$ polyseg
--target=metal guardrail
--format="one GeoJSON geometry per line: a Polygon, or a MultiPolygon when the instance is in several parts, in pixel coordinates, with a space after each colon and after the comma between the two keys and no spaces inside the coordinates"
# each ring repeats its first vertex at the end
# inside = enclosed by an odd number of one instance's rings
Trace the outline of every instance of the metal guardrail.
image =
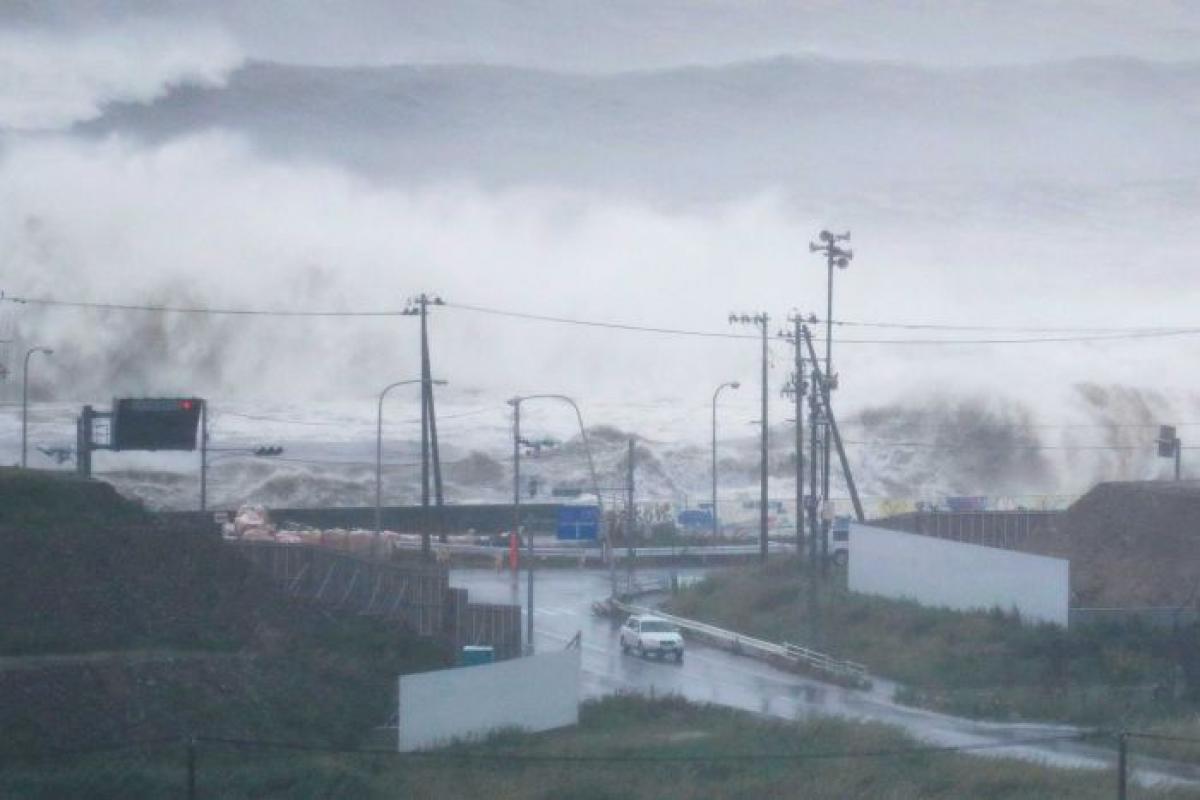
{"type": "MultiPolygon", "coordinates": [[[[631,556],[636,559],[677,558],[706,558],[739,557],[759,554],[759,545],[730,545],[616,548],[615,553],[619,560],[626,560],[631,556]]],[[[586,547],[555,545],[534,546],[534,556],[541,558],[583,558],[600,561],[603,557],[603,549],[596,547],[586,547]]],[[[489,555],[505,554],[509,551],[504,547],[456,543],[435,543],[433,549],[447,553],[489,555]]],[[[794,551],[794,545],[783,543],[770,543],[768,551],[774,553],[786,553],[794,551]]],[[[393,543],[394,547],[407,550],[420,550],[421,542],[401,540],[393,543]]],[[[526,548],[522,547],[520,552],[523,557],[526,553],[526,548]]]]}
{"type": "Polygon", "coordinates": [[[859,663],[841,659],[791,643],[779,644],[733,632],[709,624],[672,615],[656,610],[613,599],[609,601],[610,608],[629,614],[647,614],[669,621],[684,631],[736,653],[749,655],[774,663],[778,663],[825,677],[839,683],[857,688],[869,688],[871,682],[867,668],[859,663]]]}

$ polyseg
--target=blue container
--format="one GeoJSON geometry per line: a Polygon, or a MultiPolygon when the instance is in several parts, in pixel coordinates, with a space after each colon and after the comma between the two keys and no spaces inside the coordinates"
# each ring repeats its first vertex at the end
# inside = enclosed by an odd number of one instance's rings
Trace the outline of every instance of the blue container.
{"type": "Polygon", "coordinates": [[[460,659],[460,666],[470,666],[493,663],[495,661],[494,648],[491,646],[475,646],[469,645],[463,647],[460,659]]]}

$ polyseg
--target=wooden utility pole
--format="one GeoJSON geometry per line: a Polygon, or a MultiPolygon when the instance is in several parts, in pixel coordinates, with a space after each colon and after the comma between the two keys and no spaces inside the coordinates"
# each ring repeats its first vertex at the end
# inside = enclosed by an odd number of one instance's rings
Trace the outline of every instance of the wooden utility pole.
{"type": "Polygon", "coordinates": [[[436,503],[439,507],[443,505],[442,482],[433,399],[433,383],[428,343],[428,306],[433,305],[443,305],[444,301],[439,297],[423,293],[410,299],[403,315],[420,317],[421,394],[421,468],[422,522],[422,555],[428,559],[431,554],[430,530],[432,526],[430,511],[430,461],[432,445],[433,476],[436,487],[436,503]]]}

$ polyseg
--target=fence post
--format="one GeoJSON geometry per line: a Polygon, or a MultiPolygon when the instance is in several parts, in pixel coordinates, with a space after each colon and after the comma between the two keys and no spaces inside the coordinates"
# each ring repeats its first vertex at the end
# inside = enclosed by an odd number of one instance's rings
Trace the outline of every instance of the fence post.
{"type": "Polygon", "coordinates": [[[1117,794],[1118,800],[1127,800],[1127,748],[1128,734],[1122,731],[1118,736],[1118,759],[1117,763],[1118,777],[1117,794]]]}
{"type": "Polygon", "coordinates": [[[193,735],[188,738],[187,751],[187,794],[188,800],[196,800],[196,768],[197,756],[196,739],[193,735]]]}

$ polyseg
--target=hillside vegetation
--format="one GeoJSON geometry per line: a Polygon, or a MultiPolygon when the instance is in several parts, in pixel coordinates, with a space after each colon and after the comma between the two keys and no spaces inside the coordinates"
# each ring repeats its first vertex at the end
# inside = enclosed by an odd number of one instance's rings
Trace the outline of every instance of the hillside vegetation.
{"type": "Polygon", "coordinates": [[[394,713],[395,676],[447,664],[450,655],[442,647],[372,618],[334,616],[324,609],[282,596],[210,528],[160,525],[103,484],[12,473],[0,475],[0,498],[30,491],[0,525],[0,671],[0,751],[30,752],[192,733],[298,737],[320,741],[355,742],[394,713]]]}
{"type": "Polygon", "coordinates": [[[1133,624],[1089,626],[1067,630],[1049,625],[1031,625],[1001,611],[962,613],[848,592],[843,572],[833,571],[827,580],[815,585],[793,560],[721,571],[678,593],[666,606],[673,613],[770,640],[801,643],[866,665],[872,673],[902,683],[898,699],[957,713],[983,717],[1063,720],[1089,724],[1112,725],[1186,713],[1194,707],[1199,684],[1196,663],[1200,634],[1194,627],[1171,631],[1133,624]]]}

